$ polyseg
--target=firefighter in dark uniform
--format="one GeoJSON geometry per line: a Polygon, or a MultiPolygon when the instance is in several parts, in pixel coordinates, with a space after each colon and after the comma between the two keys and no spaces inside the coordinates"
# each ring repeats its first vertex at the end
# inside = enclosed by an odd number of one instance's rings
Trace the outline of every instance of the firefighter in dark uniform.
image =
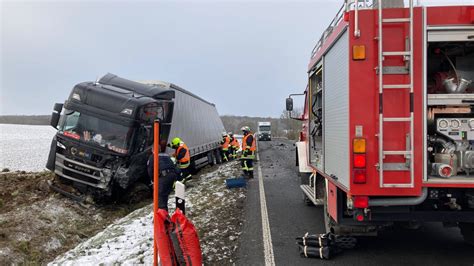
{"type": "Polygon", "coordinates": [[[241,164],[243,172],[244,172],[244,176],[248,178],[252,178],[254,177],[253,170],[253,160],[255,159],[256,145],[256,141],[248,126],[245,126],[240,129],[243,131],[244,138],[243,136],[242,143],[242,149],[241,164]]]}
{"type": "MultiPolygon", "coordinates": [[[[180,171],[176,167],[176,166],[169,155],[165,153],[161,153],[159,156],[159,181],[158,202],[159,208],[168,211],[168,201],[169,195],[173,190],[173,186],[175,182],[179,179],[180,175],[180,171]]],[[[151,180],[151,185],[153,188],[154,164],[153,152],[149,157],[147,164],[147,168],[148,174],[151,180]]]]}
{"type": "Polygon", "coordinates": [[[171,148],[175,149],[175,153],[172,155],[176,160],[177,167],[180,169],[181,173],[181,177],[179,181],[183,180],[183,182],[185,182],[191,179],[190,162],[190,153],[189,149],[185,143],[180,139],[180,138],[176,137],[175,138],[174,137],[169,145],[171,148]]]}

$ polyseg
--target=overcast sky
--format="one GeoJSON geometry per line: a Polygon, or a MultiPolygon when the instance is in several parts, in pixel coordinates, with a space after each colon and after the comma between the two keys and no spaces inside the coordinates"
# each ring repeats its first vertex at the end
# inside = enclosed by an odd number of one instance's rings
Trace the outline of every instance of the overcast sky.
{"type": "MultiPolygon", "coordinates": [[[[303,91],[307,81],[306,73],[310,52],[321,34],[342,4],[344,0],[285,1],[281,0],[239,1],[109,1],[37,1],[29,2],[0,0],[1,45],[0,94],[0,114],[49,114],[54,102],[63,102],[75,84],[85,81],[92,81],[108,72],[133,80],[162,80],[174,83],[216,104],[220,114],[227,114],[278,117],[284,108],[284,98],[290,93],[303,91]]],[[[474,0],[463,0],[455,2],[474,3],[474,0]]]]}
{"type": "Polygon", "coordinates": [[[227,114],[278,117],[284,108],[284,98],[290,93],[303,91],[306,84],[306,70],[311,50],[321,33],[341,6],[342,1],[252,1],[173,1],[144,1],[80,1],[26,2],[2,0],[1,12],[1,91],[0,114],[50,114],[54,102],[63,102],[75,84],[85,81],[92,81],[108,72],[133,80],[146,80],[157,79],[174,83],[216,104],[220,114],[227,114]]]}

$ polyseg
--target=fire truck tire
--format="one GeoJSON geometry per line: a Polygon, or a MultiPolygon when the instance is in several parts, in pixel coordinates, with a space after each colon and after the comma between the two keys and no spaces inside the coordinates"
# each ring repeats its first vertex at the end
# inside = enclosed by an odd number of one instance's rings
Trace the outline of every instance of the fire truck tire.
{"type": "Polygon", "coordinates": [[[296,147],[295,152],[296,152],[295,155],[296,159],[295,162],[295,166],[297,166],[298,168],[299,164],[298,150],[296,147]]]}
{"type": "Polygon", "coordinates": [[[303,195],[303,202],[306,204],[304,205],[310,206],[314,206],[314,204],[304,192],[302,193],[303,195]]]}
{"type": "Polygon", "coordinates": [[[474,223],[459,223],[459,227],[465,241],[466,242],[470,245],[474,246],[474,223]]]}

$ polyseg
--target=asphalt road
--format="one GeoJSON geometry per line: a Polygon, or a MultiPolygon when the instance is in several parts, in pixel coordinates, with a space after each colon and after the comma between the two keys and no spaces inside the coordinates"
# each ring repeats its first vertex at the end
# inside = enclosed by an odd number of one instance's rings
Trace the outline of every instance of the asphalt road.
{"type": "MultiPolygon", "coordinates": [[[[474,248],[465,244],[457,227],[451,228],[444,228],[441,224],[433,223],[425,224],[420,230],[394,229],[382,232],[376,237],[358,238],[358,244],[357,248],[347,251],[331,260],[325,261],[314,259],[301,258],[295,242],[295,238],[307,232],[314,233],[324,233],[323,215],[321,207],[306,206],[303,201],[302,193],[299,187],[299,178],[296,173],[295,160],[295,149],[292,142],[285,140],[273,140],[272,142],[259,142],[259,153],[266,200],[273,248],[274,260],[276,265],[397,265],[474,265],[474,248]]],[[[237,265],[264,265],[264,252],[258,178],[256,174],[256,178],[248,183],[248,192],[245,207],[245,220],[237,254],[238,258],[237,265]]]]}

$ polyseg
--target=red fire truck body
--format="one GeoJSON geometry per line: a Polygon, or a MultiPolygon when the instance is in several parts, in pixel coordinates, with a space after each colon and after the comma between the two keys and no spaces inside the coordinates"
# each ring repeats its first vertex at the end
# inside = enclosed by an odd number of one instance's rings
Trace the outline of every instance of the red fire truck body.
{"type": "Polygon", "coordinates": [[[398,221],[436,221],[459,224],[466,240],[473,242],[474,226],[474,157],[470,157],[474,150],[474,44],[474,6],[416,7],[411,6],[395,8],[358,6],[357,2],[350,5],[348,0],[313,50],[308,68],[309,80],[305,95],[303,130],[297,143],[297,158],[302,179],[302,188],[307,202],[325,205],[327,230],[356,234],[367,234],[398,221]]]}

